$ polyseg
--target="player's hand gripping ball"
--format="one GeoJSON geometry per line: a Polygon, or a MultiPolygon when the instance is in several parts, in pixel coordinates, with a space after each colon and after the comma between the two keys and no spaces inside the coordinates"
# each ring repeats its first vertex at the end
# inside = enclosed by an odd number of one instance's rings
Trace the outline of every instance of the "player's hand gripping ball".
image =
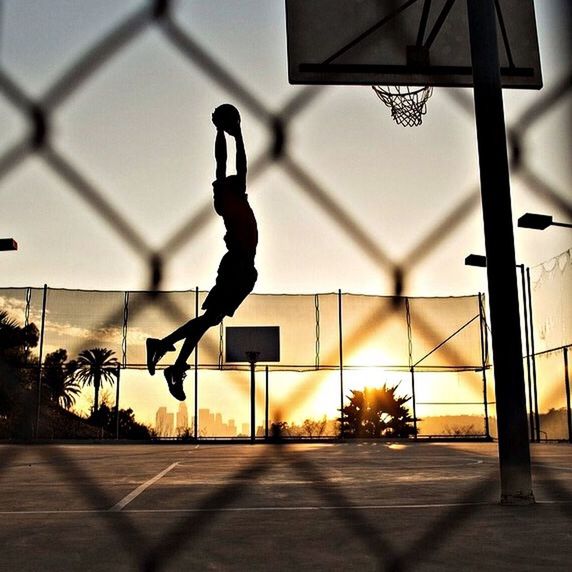
{"type": "Polygon", "coordinates": [[[236,107],[230,104],[222,104],[215,109],[212,115],[212,120],[217,129],[222,129],[230,135],[236,135],[240,130],[240,121],[241,121],[239,112],[236,107]]]}

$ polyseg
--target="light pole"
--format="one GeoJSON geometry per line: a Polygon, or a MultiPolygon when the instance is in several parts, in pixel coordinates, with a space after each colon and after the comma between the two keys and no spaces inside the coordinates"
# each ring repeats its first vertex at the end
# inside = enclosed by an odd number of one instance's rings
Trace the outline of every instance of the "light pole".
{"type": "MultiPolygon", "coordinates": [[[[527,374],[529,401],[529,410],[530,440],[535,441],[535,417],[533,404],[532,383],[532,375],[530,362],[529,327],[529,315],[527,310],[526,291],[525,268],[524,264],[515,264],[520,271],[521,277],[523,316],[525,331],[525,340],[526,354],[527,374]]],[[[469,254],[465,259],[465,265],[470,266],[485,268],[487,267],[487,259],[485,255],[469,254]]],[[[534,380],[534,388],[536,396],[536,380],[534,380]]],[[[530,320],[531,336],[532,334],[532,320],[530,320]]]]}
{"type": "Polygon", "coordinates": [[[517,220],[518,227],[539,230],[544,230],[550,226],[557,226],[561,227],[572,228],[572,223],[562,223],[553,221],[553,217],[550,215],[531,213],[526,213],[517,220]]]}
{"type": "MultiPolygon", "coordinates": [[[[555,222],[552,216],[543,214],[533,213],[526,213],[517,220],[518,227],[522,228],[538,230],[544,230],[551,226],[556,226],[568,228],[572,228],[572,223],[555,222]]],[[[530,318],[531,330],[530,334],[531,352],[532,366],[535,390],[535,396],[536,410],[535,414],[536,422],[536,440],[540,442],[540,427],[536,388],[536,371],[535,350],[534,333],[532,329],[532,324],[533,320],[532,313],[532,297],[531,292],[530,269],[527,267],[528,307],[528,313],[530,318]]],[[[568,356],[565,353],[565,362],[568,356]]],[[[566,374],[568,372],[566,364],[566,374]]],[[[572,435],[572,430],[569,434],[572,435]]],[[[568,423],[572,424],[572,421],[568,423]]]]}

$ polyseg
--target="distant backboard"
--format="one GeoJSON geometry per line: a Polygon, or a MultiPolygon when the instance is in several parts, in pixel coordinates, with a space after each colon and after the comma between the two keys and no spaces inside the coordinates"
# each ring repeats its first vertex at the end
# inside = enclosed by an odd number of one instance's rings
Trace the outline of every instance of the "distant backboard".
{"type": "Polygon", "coordinates": [[[257,327],[226,327],[226,344],[225,361],[231,363],[237,363],[254,361],[259,362],[275,362],[280,361],[279,326],[259,326],[257,327]],[[252,361],[251,354],[257,354],[252,361]]]}
{"type": "MultiPolygon", "coordinates": [[[[286,0],[289,82],[295,84],[389,85],[469,87],[473,84],[467,10],[467,0],[286,0]]],[[[533,0],[496,0],[498,46],[503,87],[537,89],[542,87],[539,53],[533,0]]]]}

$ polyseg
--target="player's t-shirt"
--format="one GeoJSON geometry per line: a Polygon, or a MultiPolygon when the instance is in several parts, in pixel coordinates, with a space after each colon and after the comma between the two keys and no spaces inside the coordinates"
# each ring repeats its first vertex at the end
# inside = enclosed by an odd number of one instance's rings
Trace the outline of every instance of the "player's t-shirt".
{"type": "Polygon", "coordinates": [[[233,183],[227,179],[213,184],[214,194],[214,203],[215,211],[222,217],[227,231],[224,238],[227,249],[231,252],[235,252],[241,255],[254,258],[258,242],[258,233],[256,220],[253,212],[248,202],[248,198],[243,185],[233,183]]]}

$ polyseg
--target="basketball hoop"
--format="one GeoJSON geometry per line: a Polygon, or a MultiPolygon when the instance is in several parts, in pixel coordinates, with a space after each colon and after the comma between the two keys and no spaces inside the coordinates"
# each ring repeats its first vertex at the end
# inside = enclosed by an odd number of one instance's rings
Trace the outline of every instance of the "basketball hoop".
{"type": "Polygon", "coordinates": [[[431,85],[420,88],[412,88],[405,86],[385,86],[373,85],[372,88],[382,102],[391,109],[391,115],[393,119],[397,124],[410,127],[421,125],[423,116],[427,110],[426,101],[431,97],[433,89],[431,85]]]}

